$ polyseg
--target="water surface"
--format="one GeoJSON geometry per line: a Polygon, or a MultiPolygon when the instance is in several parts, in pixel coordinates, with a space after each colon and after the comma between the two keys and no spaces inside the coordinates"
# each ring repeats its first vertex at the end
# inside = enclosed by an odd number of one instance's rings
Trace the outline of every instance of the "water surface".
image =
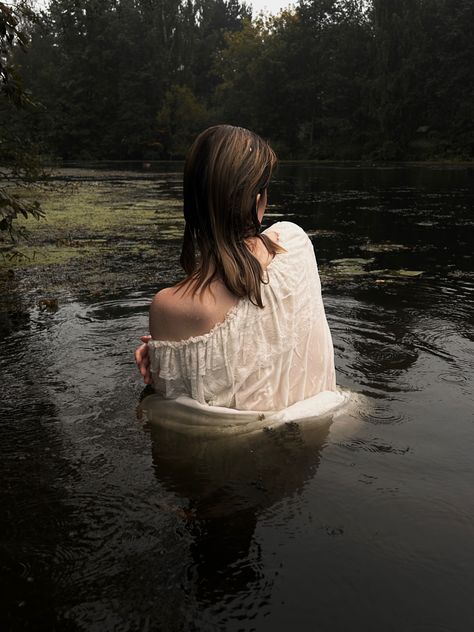
{"type": "Polygon", "coordinates": [[[266,225],[282,219],[298,222],[312,238],[321,274],[327,315],[334,341],[338,384],[359,394],[364,404],[349,410],[333,423],[291,425],[240,438],[192,439],[150,425],[136,413],[142,389],[131,355],[139,335],[146,331],[148,303],[154,291],[178,279],[181,177],[179,165],[163,165],[146,172],[135,169],[62,169],[57,181],[72,183],[72,194],[50,196],[49,224],[34,234],[41,262],[41,248],[57,248],[61,240],[78,255],[52,265],[21,267],[4,280],[0,362],[2,386],[0,546],[2,619],[7,629],[85,631],[174,630],[341,631],[468,632],[474,624],[471,596],[474,577],[473,476],[473,371],[474,365],[473,168],[468,166],[336,165],[289,164],[281,166],[271,190],[266,225]],[[37,303],[45,297],[58,297],[58,307],[37,303]]]}

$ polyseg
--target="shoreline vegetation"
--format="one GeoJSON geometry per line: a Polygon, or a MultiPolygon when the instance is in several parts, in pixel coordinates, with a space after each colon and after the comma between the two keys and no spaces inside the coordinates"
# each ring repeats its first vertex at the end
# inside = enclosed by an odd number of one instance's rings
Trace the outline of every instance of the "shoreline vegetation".
{"type": "Polygon", "coordinates": [[[225,122],[253,129],[271,142],[283,164],[398,165],[474,165],[474,48],[470,26],[474,23],[473,0],[301,0],[277,14],[253,14],[250,5],[237,0],[50,0],[40,6],[31,0],[20,0],[15,4],[0,2],[0,166],[0,209],[0,237],[16,239],[25,235],[25,223],[18,218],[42,218],[43,209],[35,196],[11,196],[5,182],[34,192],[33,185],[48,181],[46,169],[87,166],[138,165],[145,171],[165,162],[181,163],[195,135],[209,125],[225,122]]]}
{"type": "MultiPolygon", "coordinates": [[[[471,162],[474,158],[474,53],[471,26],[474,21],[474,5],[471,0],[327,0],[303,0],[277,14],[253,14],[250,6],[238,0],[169,1],[121,0],[50,0],[42,10],[22,15],[22,41],[11,50],[11,65],[16,69],[33,104],[18,108],[0,107],[0,123],[7,124],[11,132],[37,148],[39,154],[54,161],[137,160],[148,161],[182,159],[195,134],[210,125],[225,122],[254,129],[269,140],[282,160],[335,161],[471,162]]],[[[0,163],[9,158],[0,144],[0,163]]],[[[18,6],[32,5],[24,0],[18,6]]]]}
{"type": "MultiPolygon", "coordinates": [[[[430,165],[474,165],[474,159],[467,160],[442,158],[437,159],[403,160],[384,160],[362,159],[351,159],[347,160],[339,159],[305,159],[279,159],[279,164],[329,164],[343,164],[354,165],[358,164],[370,166],[399,165],[403,166],[430,165]]],[[[88,167],[92,165],[98,165],[103,166],[110,164],[124,165],[125,164],[142,165],[145,169],[154,164],[184,164],[184,158],[178,159],[168,159],[154,160],[146,161],[145,165],[143,160],[100,160],[88,161],[74,160],[58,163],[44,163],[46,168],[71,168],[83,166],[88,167]]]]}

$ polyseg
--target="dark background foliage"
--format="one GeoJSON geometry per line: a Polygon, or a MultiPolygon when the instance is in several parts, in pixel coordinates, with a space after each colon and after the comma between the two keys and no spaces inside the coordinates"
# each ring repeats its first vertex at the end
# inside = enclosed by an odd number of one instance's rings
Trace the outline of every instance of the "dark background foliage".
{"type": "Polygon", "coordinates": [[[1,107],[0,124],[53,158],[140,160],[182,158],[195,133],[211,123],[227,122],[252,128],[271,140],[282,159],[472,159],[474,151],[474,2],[467,0],[302,0],[293,9],[268,18],[252,17],[250,7],[236,0],[52,0],[36,19],[28,22],[29,49],[26,55],[17,41],[11,61],[38,107],[21,108],[1,107]]]}

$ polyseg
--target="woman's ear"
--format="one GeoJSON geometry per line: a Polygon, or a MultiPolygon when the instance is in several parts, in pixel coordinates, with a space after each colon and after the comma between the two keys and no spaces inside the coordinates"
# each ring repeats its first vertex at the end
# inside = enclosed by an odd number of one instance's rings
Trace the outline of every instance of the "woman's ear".
{"type": "Polygon", "coordinates": [[[266,208],[267,200],[267,195],[265,190],[263,194],[259,193],[257,194],[256,199],[257,216],[258,220],[260,223],[262,222],[264,213],[266,208]]]}

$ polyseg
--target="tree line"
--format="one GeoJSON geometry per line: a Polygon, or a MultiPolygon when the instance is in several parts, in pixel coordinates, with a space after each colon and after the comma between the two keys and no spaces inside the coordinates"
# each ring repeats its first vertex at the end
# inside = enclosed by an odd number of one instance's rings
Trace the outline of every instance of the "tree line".
{"type": "MultiPolygon", "coordinates": [[[[275,16],[253,15],[250,6],[238,0],[53,0],[26,25],[30,42],[26,53],[18,43],[12,53],[12,66],[17,69],[35,106],[17,107],[0,94],[0,130],[38,148],[41,155],[66,160],[144,160],[182,158],[196,133],[210,124],[226,122],[251,128],[270,140],[282,159],[453,159],[472,160],[474,153],[474,2],[470,0],[299,0],[295,7],[275,16]]],[[[0,162],[10,159],[8,145],[0,142],[0,162]]]]}

